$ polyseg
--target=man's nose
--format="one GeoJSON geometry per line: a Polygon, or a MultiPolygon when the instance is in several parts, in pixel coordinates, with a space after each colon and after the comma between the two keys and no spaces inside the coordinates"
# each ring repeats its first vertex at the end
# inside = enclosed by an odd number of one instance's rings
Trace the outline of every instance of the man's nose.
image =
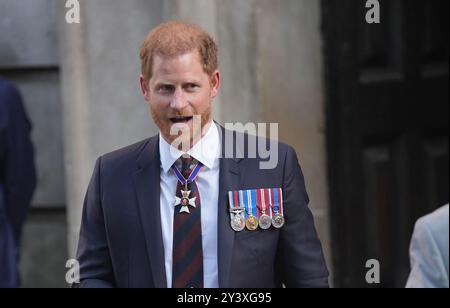
{"type": "Polygon", "coordinates": [[[183,110],[187,105],[187,100],[182,90],[177,89],[175,92],[171,101],[171,108],[179,111],[183,110]]]}

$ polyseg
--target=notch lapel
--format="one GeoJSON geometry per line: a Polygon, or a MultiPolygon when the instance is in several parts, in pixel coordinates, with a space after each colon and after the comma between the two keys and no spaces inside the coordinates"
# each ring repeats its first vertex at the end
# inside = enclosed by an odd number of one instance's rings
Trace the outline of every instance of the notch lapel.
{"type": "Polygon", "coordinates": [[[218,125],[222,148],[221,150],[222,156],[220,160],[219,201],[218,199],[218,259],[219,281],[219,288],[228,288],[232,262],[235,232],[230,225],[230,217],[228,199],[228,192],[231,191],[238,190],[241,184],[240,171],[239,163],[241,159],[231,158],[225,158],[225,144],[226,140],[225,135],[227,132],[233,134],[233,144],[235,139],[233,132],[225,130],[222,126],[218,125]]]}
{"type": "Polygon", "coordinates": [[[220,166],[219,196],[218,223],[218,254],[219,276],[219,288],[227,288],[229,283],[229,277],[231,269],[235,232],[230,225],[230,217],[228,199],[228,191],[238,190],[240,177],[239,179],[240,170],[236,160],[232,159],[221,159],[220,166]]]}
{"type": "Polygon", "coordinates": [[[146,241],[147,252],[149,257],[154,284],[155,288],[167,288],[167,283],[164,256],[164,249],[161,226],[160,203],[160,168],[159,145],[159,136],[151,138],[140,155],[137,161],[138,168],[134,176],[134,181],[139,207],[141,221],[146,241]]]}

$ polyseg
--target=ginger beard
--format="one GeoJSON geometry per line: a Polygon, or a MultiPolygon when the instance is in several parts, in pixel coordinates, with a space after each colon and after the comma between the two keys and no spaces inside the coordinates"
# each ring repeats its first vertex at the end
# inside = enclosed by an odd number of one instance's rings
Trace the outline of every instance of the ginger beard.
{"type": "Polygon", "coordinates": [[[176,114],[169,116],[162,114],[160,110],[150,103],[150,112],[153,120],[159,129],[164,139],[170,144],[179,150],[186,152],[196,144],[206,133],[212,123],[212,112],[211,101],[205,111],[201,114],[195,114],[187,112],[182,114],[176,114]],[[173,119],[179,119],[179,123],[177,120],[173,121],[173,119]]]}

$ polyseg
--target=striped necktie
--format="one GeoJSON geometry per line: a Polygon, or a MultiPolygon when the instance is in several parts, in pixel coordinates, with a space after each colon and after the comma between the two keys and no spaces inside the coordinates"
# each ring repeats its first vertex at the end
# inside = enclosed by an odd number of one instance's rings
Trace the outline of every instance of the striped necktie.
{"type": "MultiPolygon", "coordinates": [[[[187,182],[187,186],[182,184],[179,179],[176,190],[176,197],[180,204],[176,205],[174,213],[173,238],[172,288],[203,288],[203,253],[202,242],[201,219],[201,205],[199,192],[195,180],[187,182]]],[[[176,173],[179,170],[184,179],[189,179],[192,173],[196,172],[196,161],[191,157],[181,157],[174,165],[173,169],[176,173]],[[181,170],[176,167],[177,163],[181,166],[181,170]]]]}

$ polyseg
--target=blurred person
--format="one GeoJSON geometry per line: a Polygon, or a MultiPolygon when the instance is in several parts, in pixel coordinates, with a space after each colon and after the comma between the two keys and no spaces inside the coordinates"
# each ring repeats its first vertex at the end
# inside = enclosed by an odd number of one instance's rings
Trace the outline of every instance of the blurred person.
{"type": "Polygon", "coordinates": [[[412,237],[410,249],[411,267],[412,269],[407,284],[407,288],[449,288],[449,204],[432,213],[419,219],[416,224],[414,232],[412,237]]]}
{"type": "Polygon", "coordinates": [[[0,77],[0,288],[13,288],[21,286],[18,268],[20,249],[21,235],[36,183],[34,160],[34,150],[30,139],[31,125],[24,108],[21,97],[17,89],[10,83],[0,77]]]}

